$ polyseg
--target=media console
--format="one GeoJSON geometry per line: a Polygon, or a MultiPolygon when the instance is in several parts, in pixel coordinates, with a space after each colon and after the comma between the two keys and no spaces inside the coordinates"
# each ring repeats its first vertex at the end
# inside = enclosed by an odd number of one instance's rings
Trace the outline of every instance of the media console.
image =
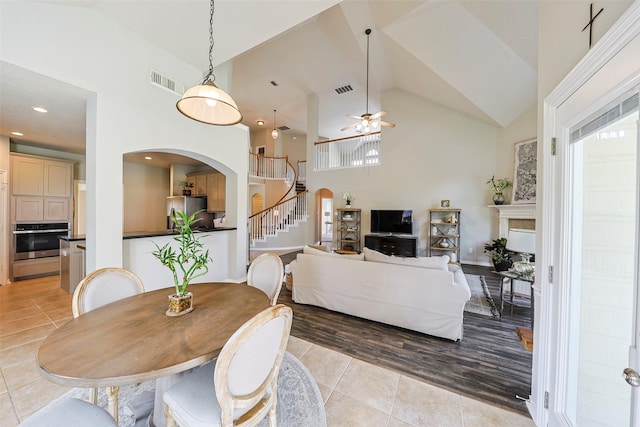
{"type": "Polygon", "coordinates": [[[365,247],[382,253],[388,255],[407,257],[416,257],[417,249],[417,237],[411,236],[385,235],[381,234],[370,234],[365,236],[365,247]]]}

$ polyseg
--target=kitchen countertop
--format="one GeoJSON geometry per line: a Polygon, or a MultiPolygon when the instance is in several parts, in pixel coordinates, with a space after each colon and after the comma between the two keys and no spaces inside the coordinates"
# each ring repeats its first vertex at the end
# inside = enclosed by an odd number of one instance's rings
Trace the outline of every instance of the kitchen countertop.
{"type": "MultiPolygon", "coordinates": [[[[175,230],[163,230],[161,231],[139,231],[127,232],[123,234],[123,239],[145,238],[150,237],[164,236],[177,235],[179,231],[175,230]]],[[[232,230],[236,230],[236,227],[215,227],[217,228],[193,230],[198,233],[204,233],[224,231],[232,230]]],[[[60,236],[59,239],[71,242],[74,241],[82,241],[86,240],[86,235],[72,235],[70,236],[60,236]]]]}
{"type": "MultiPolygon", "coordinates": [[[[150,237],[164,236],[177,235],[179,234],[177,230],[164,230],[162,231],[148,231],[128,232],[123,234],[123,239],[145,238],[150,237]]],[[[194,230],[194,232],[201,233],[217,232],[222,231],[236,230],[236,227],[215,227],[217,228],[206,229],[202,229],[194,230]]]]}
{"type": "Polygon", "coordinates": [[[85,235],[72,235],[70,236],[60,236],[59,239],[71,242],[72,241],[82,241],[86,240],[86,239],[85,235]]]}

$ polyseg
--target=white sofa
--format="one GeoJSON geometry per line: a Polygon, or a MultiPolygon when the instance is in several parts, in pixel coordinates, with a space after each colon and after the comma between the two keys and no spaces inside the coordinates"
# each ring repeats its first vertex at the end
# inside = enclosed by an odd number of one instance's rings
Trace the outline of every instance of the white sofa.
{"type": "Polygon", "coordinates": [[[382,254],[365,248],[364,254],[347,256],[328,253],[306,247],[290,265],[293,281],[293,300],[297,303],[314,305],[355,316],[421,332],[427,334],[454,340],[462,339],[463,329],[463,312],[465,304],[470,298],[470,290],[462,269],[454,265],[448,265],[448,257],[399,258],[382,254]]]}

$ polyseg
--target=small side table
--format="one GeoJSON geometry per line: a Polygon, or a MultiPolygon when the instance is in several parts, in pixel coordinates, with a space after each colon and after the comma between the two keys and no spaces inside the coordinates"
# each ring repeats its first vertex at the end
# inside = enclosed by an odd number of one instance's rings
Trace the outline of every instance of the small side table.
{"type": "Polygon", "coordinates": [[[519,281],[529,283],[531,316],[531,328],[533,328],[534,322],[534,296],[533,285],[535,281],[534,276],[528,277],[521,276],[511,271],[502,271],[498,272],[494,272],[502,277],[500,291],[500,314],[502,318],[505,302],[511,306],[511,314],[513,314],[513,306],[525,306],[514,300],[514,282],[519,281]],[[508,281],[510,290],[508,301],[505,301],[504,295],[505,285],[508,281]]]}

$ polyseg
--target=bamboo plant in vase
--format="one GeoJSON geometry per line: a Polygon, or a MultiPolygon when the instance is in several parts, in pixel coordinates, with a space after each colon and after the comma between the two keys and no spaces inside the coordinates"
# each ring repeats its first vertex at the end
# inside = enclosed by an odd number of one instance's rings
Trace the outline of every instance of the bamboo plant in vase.
{"type": "Polygon", "coordinates": [[[207,274],[208,270],[207,264],[213,260],[209,256],[209,250],[204,248],[203,244],[193,231],[191,227],[201,219],[196,217],[201,211],[195,212],[190,215],[178,211],[170,218],[178,227],[179,234],[172,239],[177,245],[170,242],[161,247],[154,242],[157,249],[151,253],[165,266],[171,271],[176,293],[169,296],[169,308],[166,312],[167,316],[177,316],[185,314],[193,310],[193,294],[187,291],[190,282],[196,278],[207,274]]]}

